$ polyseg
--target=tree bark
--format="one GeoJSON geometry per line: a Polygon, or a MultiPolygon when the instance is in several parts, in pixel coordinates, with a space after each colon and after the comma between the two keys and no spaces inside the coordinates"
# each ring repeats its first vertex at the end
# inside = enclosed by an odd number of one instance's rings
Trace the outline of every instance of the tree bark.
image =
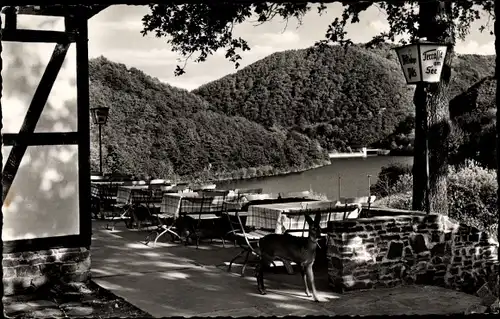
{"type": "Polygon", "coordinates": [[[414,101],[416,106],[415,125],[415,144],[413,174],[413,210],[427,210],[426,191],[427,178],[429,179],[429,211],[435,213],[448,214],[447,188],[448,154],[451,125],[449,110],[449,103],[448,88],[451,76],[451,65],[453,54],[453,47],[455,42],[452,17],[452,3],[443,1],[420,2],[419,21],[419,37],[426,37],[428,41],[444,43],[449,45],[445,58],[440,83],[418,84],[415,92],[414,101]],[[429,176],[427,177],[426,168],[426,158],[425,153],[426,143],[428,144],[429,176]]]}

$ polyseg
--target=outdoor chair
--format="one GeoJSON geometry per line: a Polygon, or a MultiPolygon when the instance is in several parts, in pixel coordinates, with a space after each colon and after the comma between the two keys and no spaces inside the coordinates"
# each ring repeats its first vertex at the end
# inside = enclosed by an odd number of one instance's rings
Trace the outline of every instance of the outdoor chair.
{"type": "MultiPolygon", "coordinates": [[[[153,198],[154,195],[159,193],[149,188],[147,189],[136,189],[132,191],[132,212],[132,220],[131,227],[135,223],[139,231],[142,227],[142,224],[145,222],[149,224],[148,226],[155,224],[156,218],[152,215],[155,210],[155,206],[154,199],[158,202],[157,195],[153,198]]],[[[160,201],[161,204],[161,198],[160,201]]],[[[159,208],[159,202],[158,205],[159,208]]]]}
{"type": "Polygon", "coordinates": [[[127,198],[119,199],[117,198],[112,210],[110,219],[105,228],[109,230],[113,230],[118,222],[123,221],[128,229],[130,226],[128,222],[131,218],[131,213],[133,209],[132,200],[132,192],[130,192],[127,198]],[[111,223],[111,228],[110,226],[111,223]]]}
{"type": "Polygon", "coordinates": [[[100,194],[102,209],[106,211],[111,211],[116,203],[116,199],[118,190],[118,185],[115,183],[110,182],[112,183],[100,185],[100,194]]]}
{"type": "Polygon", "coordinates": [[[91,184],[91,213],[93,217],[93,218],[98,219],[101,212],[101,206],[100,193],[99,186],[95,184],[91,184]]]}
{"type": "Polygon", "coordinates": [[[195,239],[197,249],[199,246],[200,238],[209,236],[211,240],[216,237],[221,239],[225,248],[225,244],[221,229],[221,218],[224,199],[214,201],[214,197],[182,197],[180,205],[179,216],[181,220],[178,224],[183,231],[187,231],[188,233],[185,239],[185,244],[188,245],[188,239],[195,239]]]}
{"type": "MultiPolygon", "coordinates": [[[[241,276],[244,277],[244,272],[246,268],[249,263],[249,259],[250,255],[260,259],[260,252],[258,247],[258,243],[260,239],[266,235],[274,232],[273,230],[269,230],[257,228],[251,229],[253,230],[246,229],[245,225],[242,221],[241,215],[242,213],[246,216],[247,212],[239,211],[234,212],[238,225],[233,230],[233,235],[235,236],[235,240],[242,250],[230,261],[228,267],[227,271],[230,272],[232,265],[236,259],[245,255],[244,260],[241,271],[241,276]]],[[[257,263],[261,260],[252,261],[252,263],[257,263]]]]}
{"type": "Polygon", "coordinates": [[[174,216],[169,214],[160,214],[160,207],[163,197],[164,192],[160,189],[153,189],[151,193],[151,197],[148,206],[150,217],[155,223],[156,228],[151,231],[146,237],[145,242],[146,246],[154,238],[153,248],[155,247],[157,242],[160,237],[167,233],[169,233],[174,236],[172,239],[176,237],[180,240],[182,240],[178,233],[173,230],[174,226],[174,216]],[[154,233],[156,235],[153,237],[154,233]]]}

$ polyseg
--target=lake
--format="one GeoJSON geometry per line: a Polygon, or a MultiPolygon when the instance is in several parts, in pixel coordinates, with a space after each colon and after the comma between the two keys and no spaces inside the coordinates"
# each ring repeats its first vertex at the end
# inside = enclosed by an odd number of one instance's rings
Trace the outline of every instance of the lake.
{"type": "Polygon", "coordinates": [[[224,189],[247,188],[262,188],[264,193],[281,193],[302,191],[311,189],[315,192],[325,194],[331,201],[339,198],[339,175],[341,179],[340,197],[350,197],[367,196],[369,187],[368,180],[368,175],[371,175],[370,182],[372,185],[376,183],[381,168],[391,163],[413,164],[413,157],[399,156],[372,156],[374,157],[360,158],[331,159],[331,165],[325,166],[300,173],[289,174],[287,175],[222,182],[217,182],[217,188],[224,189]]]}

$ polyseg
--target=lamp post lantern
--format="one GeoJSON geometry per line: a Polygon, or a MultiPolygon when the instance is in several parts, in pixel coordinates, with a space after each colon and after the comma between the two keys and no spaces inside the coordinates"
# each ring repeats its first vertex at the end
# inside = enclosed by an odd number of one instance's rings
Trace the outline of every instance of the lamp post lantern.
{"type": "MultiPolygon", "coordinates": [[[[436,83],[440,82],[443,67],[448,45],[441,43],[429,42],[425,39],[421,39],[416,42],[395,49],[405,77],[407,84],[415,84],[436,83]]],[[[425,94],[426,88],[421,86],[417,88],[414,101],[416,108],[421,108],[424,114],[423,127],[425,143],[424,152],[425,163],[421,163],[426,167],[421,173],[425,173],[425,210],[428,215],[430,212],[430,188],[429,165],[428,136],[428,114],[426,98],[422,98],[421,93],[425,94]]],[[[418,165],[416,159],[413,163],[418,165]]]]}
{"type": "Polygon", "coordinates": [[[102,143],[101,126],[105,124],[106,124],[109,113],[109,108],[107,107],[97,107],[95,108],[91,108],[92,119],[93,119],[94,124],[98,125],[99,131],[99,168],[100,166],[99,172],[101,176],[103,174],[102,161],[102,143]]]}

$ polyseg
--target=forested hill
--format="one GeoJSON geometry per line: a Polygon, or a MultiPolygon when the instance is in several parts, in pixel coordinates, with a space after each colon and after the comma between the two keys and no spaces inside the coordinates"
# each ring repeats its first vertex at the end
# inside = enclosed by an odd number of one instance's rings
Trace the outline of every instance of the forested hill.
{"type": "MultiPolygon", "coordinates": [[[[246,67],[235,73],[204,85],[192,92],[206,99],[215,111],[230,115],[239,115],[268,127],[276,126],[294,129],[318,140],[324,148],[342,150],[351,145],[368,145],[387,140],[402,121],[407,121],[413,112],[413,87],[406,84],[402,71],[392,45],[382,44],[368,50],[362,45],[356,45],[347,49],[336,46],[285,51],[273,54],[246,67]]],[[[451,84],[450,92],[451,96],[461,93],[478,80],[494,72],[494,58],[487,56],[457,56],[455,60],[454,79],[451,84]]]]}
{"type": "MultiPolygon", "coordinates": [[[[163,83],[134,68],[127,69],[125,65],[112,62],[103,57],[90,60],[90,100],[92,107],[103,106],[111,107],[108,122],[103,128],[103,147],[104,173],[116,172],[135,175],[140,177],[171,178],[180,177],[187,180],[204,177],[252,177],[257,175],[291,171],[308,168],[328,162],[326,151],[321,148],[318,143],[301,134],[284,130],[267,130],[261,125],[241,117],[228,116],[210,111],[210,106],[204,99],[183,89],[179,89],[163,83]]],[[[91,132],[91,164],[94,171],[98,171],[98,131],[92,123],[91,132]]]]}

